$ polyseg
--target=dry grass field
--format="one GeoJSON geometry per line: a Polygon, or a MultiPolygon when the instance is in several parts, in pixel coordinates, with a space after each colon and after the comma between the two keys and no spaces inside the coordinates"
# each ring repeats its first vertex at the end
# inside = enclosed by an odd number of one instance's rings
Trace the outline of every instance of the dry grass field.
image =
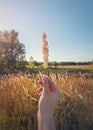
{"type": "MultiPolygon", "coordinates": [[[[37,107],[39,98],[38,89],[38,81],[40,78],[40,74],[35,74],[31,73],[33,74],[25,74],[23,75],[19,74],[15,75],[13,74],[9,75],[4,75],[0,76],[0,130],[37,130],[37,107]]],[[[55,73],[51,72],[47,74],[55,83],[60,89],[62,93],[62,96],[56,109],[54,116],[57,130],[92,130],[93,128],[93,79],[92,81],[93,76],[88,73],[80,74],[82,73],[70,73],[72,74],[66,73],[55,73]]]]}
{"type": "Polygon", "coordinates": [[[62,68],[71,69],[76,69],[89,70],[93,70],[93,65],[61,65],[63,66],[58,66],[58,68],[62,68]]]}

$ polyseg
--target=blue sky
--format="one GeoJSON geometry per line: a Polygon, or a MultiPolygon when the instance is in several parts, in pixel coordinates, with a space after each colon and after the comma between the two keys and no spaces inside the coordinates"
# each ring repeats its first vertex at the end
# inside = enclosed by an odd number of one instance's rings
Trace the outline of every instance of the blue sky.
{"type": "Polygon", "coordinates": [[[41,36],[44,31],[47,35],[47,39],[49,46],[49,61],[91,61],[93,58],[93,0],[0,0],[0,30],[8,30],[15,29],[19,34],[19,40],[25,44],[26,50],[26,56],[28,60],[31,55],[35,60],[40,61],[42,61],[42,51],[41,47],[42,43],[41,36]]]}

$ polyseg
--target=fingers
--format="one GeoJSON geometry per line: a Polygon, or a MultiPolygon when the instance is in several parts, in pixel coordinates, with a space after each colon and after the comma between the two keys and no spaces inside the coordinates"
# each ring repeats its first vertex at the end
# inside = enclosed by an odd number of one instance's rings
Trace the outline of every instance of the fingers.
{"type": "Polygon", "coordinates": [[[52,80],[47,77],[46,75],[42,75],[42,80],[38,80],[40,81],[38,82],[42,89],[41,90],[42,92],[44,87],[44,93],[57,93],[59,91],[57,87],[52,80]]]}
{"type": "Polygon", "coordinates": [[[48,80],[47,80],[47,77],[45,75],[42,75],[42,79],[38,81],[39,84],[41,88],[39,89],[39,95],[41,95],[41,94],[48,94],[50,91],[49,87],[48,87],[48,80]],[[42,89],[41,89],[42,88],[42,89]]]}
{"type": "Polygon", "coordinates": [[[49,86],[57,92],[57,90],[60,90],[58,88],[52,80],[48,78],[49,86]]]}
{"type": "Polygon", "coordinates": [[[38,90],[39,95],[41,96],[42,95],[43,87],[43,81],[41,80],[39,80],[38,83],[40,86],[38,90]]]}
{"type": "Polygon", "coordinates": [[[48,86],[50,90],[50,92],[54,92],[52,93],[56,92],[56,89],[54,89],[53,85],[49,80],[48,82],[48,86]]]}
{"type": "Polygon", "coordinates": [[[40,80],[38,81],[39,85],[43,86],[43,82],[44,81],[40,80]]]}
{"type": "Polygon", "coordinates": [[[43,75],[42,77],[43,81],[44,93],[44,94],[48,94],[50,91],[48,85],[48,81],[47,76],[43,75]]]}
{"type": "Polygon", "coordinates": [[[52,86],[54,86],[53,82],[45,75],[43,75],[44,87],[45,92],[51,93],[55,93],[56,91],[56,89],[52,86]]]}
{"type": "Polygon", "coordinates": [[[40,87],[38,90],[39,95],[42,95],[43,87],[40,87]]]}

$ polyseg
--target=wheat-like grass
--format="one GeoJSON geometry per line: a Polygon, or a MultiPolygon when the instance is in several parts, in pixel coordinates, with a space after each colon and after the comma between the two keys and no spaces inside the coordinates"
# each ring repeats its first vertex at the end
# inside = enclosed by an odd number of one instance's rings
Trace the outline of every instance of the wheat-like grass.
{"type": "MultiPolygon", "coordinates": [[[[38,80],[39,80],[41,76],[40,72],[39,74],[26,74],[22,75],[20,74],[16,75],[12,74],[13,75],[4,75],[0,77],[0,129],[3,130],[37,130],[37,112],[38,106],[37,108],[39,98],[38,89],[38,80]]],[[[70,74],[66,73],[52,73],[52,72],[47,75],[55,82],[55,84],[58,86],[62,93],[62,97],[60,100],[57,108],[54,115],[57,130],[89,130],[93,127],[92,122],[93,124],[93,81],[89,78],[85,78],[87,77],[83,74],[79,73],[75,74],[75,73],[70,74]]]]}

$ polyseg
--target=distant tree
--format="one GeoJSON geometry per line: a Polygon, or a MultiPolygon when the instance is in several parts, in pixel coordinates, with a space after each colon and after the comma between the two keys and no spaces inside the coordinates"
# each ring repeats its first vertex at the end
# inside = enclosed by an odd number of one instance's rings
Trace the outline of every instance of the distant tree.
{"type": "Polygon", "coordinates": [[[26,67],[30,68],[34,68],[33,60],[34,62],[34,60],[32,56],[31,55],[28,62],[28,66],[26,67]]]}
{"type": "Polygon", "coordinates": [[[21,56],[19,60],[18,60],[16,64],[17,68],[17,69],[24,70],[25,69],[27,65],[27,61],[25,60],[25,56],[21,56]]]}
{"type": "Polygon", "coordinates": [[[30,55],[29,61],[32,62],[34,61],[33,57],[31,56],[30,55]]]}
{"type": "Polygon", "coordinates": [[[58,64],[55,60],[53,63],[53,66],[55,66],[55,69],[58,65],[58,64]]]}
{"type": "Polygon", "coordinates": [[[11,30],[10,32],[8,31],[0,32],[0,66],[1,68],[5,68],[12,69],[17,67],[17,63],[20,59],[21,57],[25,56],[25,48],[24,44],[19,42],[18,36],[18,32],[14,31],[16,30],[11,30]]]}
{"type": "Polygon", "coordinates": [[[33,63],[35,67],[38,67],[42,64],[34,60],[33,63]]]}
{"type": "Polygon", "coordinates": [[[37,67],[42,68],[43,67],[43,63],[42,62],[38,62],[35,60],[34,60],[32,56],[29,58],[29,59],[27,67],[29,68],[33,68],[37,67]]]}

